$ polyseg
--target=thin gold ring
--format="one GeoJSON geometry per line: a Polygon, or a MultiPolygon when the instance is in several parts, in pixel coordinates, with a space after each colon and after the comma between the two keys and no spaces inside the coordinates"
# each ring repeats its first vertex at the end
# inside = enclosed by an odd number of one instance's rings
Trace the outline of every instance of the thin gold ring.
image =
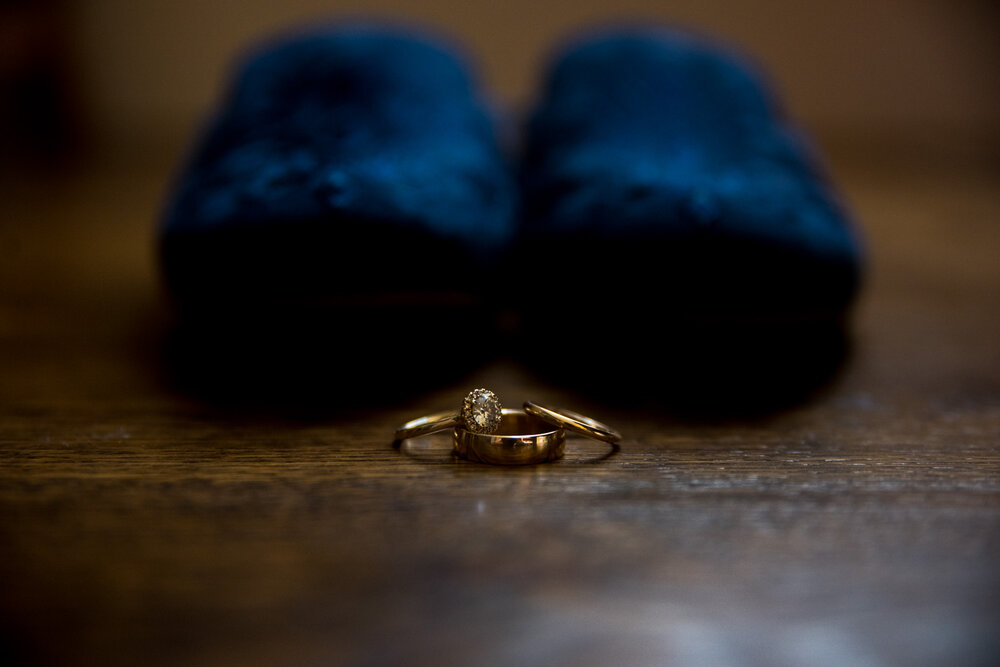
{"type": "Polygon", "coordinates": [[[459,426],[478,433],[493,433],[499,426],[501,421],[502,407],[498,398],[491,390],[478,388],[469,392],[465,398],[460,412],[450,411],[437,413],[412,420],[397,428],[394,435],[394,441],[398,442],[407,439],[431,434],[459,426]]]}
{"type": "Polygon", "coordinates": [[[527,400],[523,406],[526,413],[534,416],[547,423],[582,435],[615,445],[621,440],[621,434],[606,424],[572,411],[558,408],[547,407],[527,400]]]}
{"type": "Polygon", "coordinates": [[[446,430],[461,425],[462,421],[460,415],[452,410],[422,417],[406,422],[395,431],[394,440],[398,442],[410,438],[419,437],[446,430]]]}
{"type": "Polygon", "coordinates": [[[453,429],[454,450],[457,455],[472,461],[497,465],[530,465],[554,460],[563,457],[565,445],[565,431],[521,410],[503,409],[499,426],[494,433],[474,433],[459,425],[453,429]]]}

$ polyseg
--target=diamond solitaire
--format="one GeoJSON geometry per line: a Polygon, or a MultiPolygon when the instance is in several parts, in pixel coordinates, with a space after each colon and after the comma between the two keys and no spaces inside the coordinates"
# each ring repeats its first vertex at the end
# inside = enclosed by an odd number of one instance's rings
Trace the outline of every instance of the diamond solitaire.
{"type": "Polygon", "coordinates": [[[497,396],[492,391],[482,388],[478,388],[471,391],[464,399],[461,414],[462,419],[467,430],[474,433],[490,434],[496,431],[500,425],[502,414],[502,406],[497,396]]]}

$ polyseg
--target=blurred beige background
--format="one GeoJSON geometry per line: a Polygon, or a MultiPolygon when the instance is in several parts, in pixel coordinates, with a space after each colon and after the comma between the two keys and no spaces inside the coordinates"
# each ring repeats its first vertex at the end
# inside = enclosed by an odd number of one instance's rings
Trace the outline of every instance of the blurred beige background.
{"type": "Polygon", "coordinates": [[[793,116],[822,137],[845,138],[859,150],[889,138],[936,143],[976,151],[995,150],[994,136],[1000,114],[998,11],[987,0],[847,0],[828,2],[790,0],[738,1],[704,0],[642,1],[555,0],[548,2],[477,0],[368,1],[272,0],[76,0],[65,4],[67,31],[83,115],[100,140],[132,147],[156,138],[173,144],[184,143],[216,102],[234,58],[250,43],[283,28],[339,16],[385,16],[421,22],[453,34],[476,56],[483,78],[495,96],[519,109],[531,99],[542,66],[554,44],[579,28],[614,19],[677,23],[722,37],[755,57],[769,70],[793,116]]]}

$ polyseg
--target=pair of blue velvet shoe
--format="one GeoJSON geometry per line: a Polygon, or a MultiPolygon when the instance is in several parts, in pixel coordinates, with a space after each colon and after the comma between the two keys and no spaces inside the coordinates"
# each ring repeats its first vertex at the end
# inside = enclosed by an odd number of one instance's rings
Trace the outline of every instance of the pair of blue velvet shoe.
{"type": "Polygon", "coordinates": [[[411,348],[478,340],[481,349],[495,341],[497,312],[513,314],[520,344],[539,360],[558,360],[592,376],[594,367],[577,361],[584,357],[603,367],[642,363],[621,353],[672,359],[671,366],[718,363],[787,347],[787,341],[838,327],[858,288],[862,262],[857,234],[803,139],[787,124],[761,77],[743,60],[700,38],[670,30],[623,30],[594,33],[572,44],[555,60],[516,157],[498,142],[494,121],[462,61],[446,46],[428,37],[394,29],[352,26],[307,33],[268,46],[247,58],[223,105],[183,171],[158,237],[168,290],[188,318],[303,329],[301,313],[322,313],[333,343],[411,348]]]}

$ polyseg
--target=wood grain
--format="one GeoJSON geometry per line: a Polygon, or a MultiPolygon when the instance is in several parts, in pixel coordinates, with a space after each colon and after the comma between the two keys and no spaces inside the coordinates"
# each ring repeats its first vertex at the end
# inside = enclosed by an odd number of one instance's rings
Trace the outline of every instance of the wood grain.
{"type": "Polygon", "coordinates": [[[455,377],[342,405],[273,403],[274,394],[245,391],[226,401],[186,392],[164,369],[169,326],[158,292],[149,233],[167,171],[159,161],[87,168],[61,176],[23,176],[2,186],[0,286],[0,651],[27,664],[551,664],[986,665],[1000,657],[1000,261],[1000,199],[995,172],[970,163],[907,170],[847,161],[836,170],[870,237],[873,271],[854,320],[852,352],[830,385],[779,410],[724,419],[685,414],[653,397],[630,397],[627,371],[612,402],[504,357],[455,377]],[[564,461],[516,470],[453,461],[444,437],[416,439],[397,452],[388,442],[395,426],[415,416],[453,406],[472,386],[489,386],[512,403],[526,398],[569,407],[607,421],[626,434],[620,453],[607,458],[604,445],[573,439],[564,461]]]}

